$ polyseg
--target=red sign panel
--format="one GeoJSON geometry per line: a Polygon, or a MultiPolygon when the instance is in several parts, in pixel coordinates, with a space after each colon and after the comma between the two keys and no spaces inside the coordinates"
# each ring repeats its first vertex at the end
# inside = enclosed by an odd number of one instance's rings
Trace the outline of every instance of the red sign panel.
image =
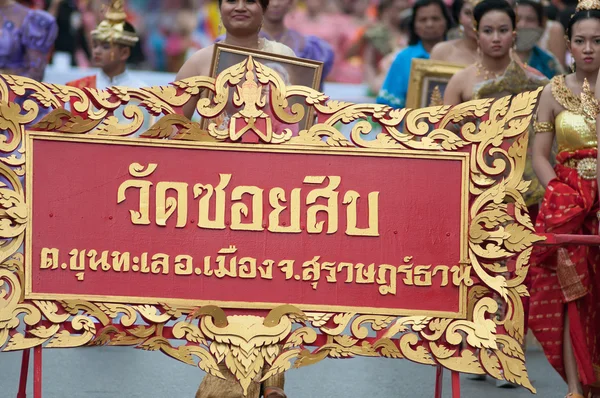
{"type": "Polygon", "coordinates": [[[252,145],[223,144],[219,145],[103,139],[32,133],[29,138],[27,195],[31,204],[27,242],[27,298],[76,298],[126,302],[184,301],[196,304],[208,302],[229,308],[271,308],[280,304],[291,303],[305,310],[356,311],[363,313],[399,314],[422,313],[451,317],[464,316],[470,267],[465,265],[467,237],[468,154],[371,152],[346,149],[324,151],[252,145]]]}

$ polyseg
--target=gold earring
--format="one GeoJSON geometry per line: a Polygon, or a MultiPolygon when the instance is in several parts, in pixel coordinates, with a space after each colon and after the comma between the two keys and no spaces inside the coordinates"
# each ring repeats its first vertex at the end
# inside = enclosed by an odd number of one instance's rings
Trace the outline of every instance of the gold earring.
{"type": "Polygon", "coordinates": [[[218,26],[218,32],[216,32],[220,35],[223,32],[224,28],[223,22],[221,19],[218,26]]]}
{"type": "Polygon", "coordinates": [[[576,69],[576,64],[574,59],[572,59],[570,64],[570,68],[573,73],[575,73],[576,69]]]}

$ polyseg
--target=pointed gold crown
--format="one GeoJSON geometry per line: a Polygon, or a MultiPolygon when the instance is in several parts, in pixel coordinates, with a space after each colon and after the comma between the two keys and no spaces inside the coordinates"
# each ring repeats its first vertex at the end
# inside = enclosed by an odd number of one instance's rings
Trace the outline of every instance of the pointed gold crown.
{"type": "Polygon", "coordinates": [[[107,41],[128,46],[133,46],[140,40],[134,32],[125,31],[124,27],[127,15],[124,10],[124,0],[112,0],[105,14],[105,19],[98,25],[96,29],[91,32],[93,38],[102,41],[107,41]]]}
{"type": "Polygon", "coordinates": [[[600,10],[600,0],[583,0],[579,1],[577,6],[576,8],[576,12],[581,11],[600,10]]]}

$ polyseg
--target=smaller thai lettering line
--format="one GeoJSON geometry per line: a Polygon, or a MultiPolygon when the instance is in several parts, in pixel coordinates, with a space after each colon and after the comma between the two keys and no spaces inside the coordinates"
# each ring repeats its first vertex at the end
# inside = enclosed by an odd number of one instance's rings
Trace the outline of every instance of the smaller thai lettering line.
{"type": "Polygon", "coordinates": [[[322,256],[316,255],[305,261],[286,259],[275,260],[267,259],[260,260],[250,256],[239,256],[237,246],[232,245],[218,251],[215,256],[208,255],[196,260],[188,254],[170,255],[163,253],[148,253],[134,254],[127,252],[87,249],[73,249],[68,252],[61,252],[56,248],[42,248],[40,255],[40,271],[68,270],[73,272],[77,280],[83,282],[87,273],[105,272],[120,273],[135,273],[162,276],[169,274],[184,277],[198,277],[222,279],[229,278],[297,281],[310,283],[313,289],[317,290],[319,283],[369,284],[376,286],[381,295],[396,295],[398,284],[406,286],[429,287],[434,285],[442,287],[448,286],[473,285],[470,265],[415,265],[412,255],[403,258],[400,265],[327,261],[322,256]]]}

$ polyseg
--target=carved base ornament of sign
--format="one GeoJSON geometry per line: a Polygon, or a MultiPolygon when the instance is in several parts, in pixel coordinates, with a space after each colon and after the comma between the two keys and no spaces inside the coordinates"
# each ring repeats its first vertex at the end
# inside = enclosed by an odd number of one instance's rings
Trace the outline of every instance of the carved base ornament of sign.
{"type": "Polygon", "coordinates": [[[525,368],[523,297],[529,296],[524,283],[535,234],[522,196],[530,183],[522,180],[529,127],[540,90],[498,100],[484,99],[453,106],[438,106],[414,110],[334,101],[318,91],[302,86],[285,86],[279,74],[250,57],[213,78],[195,77],[166,86],[136,89],[113,87],[103,91],[42,83],[20,77],[0,75],[0,153],[0,351],[112,344],[162,352],[219,378],[227,368],[246,392],[253,382],[328,358],[375,357],[400,358],[471,374],[485,374],[533,389],[525,368]],[[202,94],[195,108],[202,118],[213,120],[206,131],[182,115],[182,106],[202,94]],[[298,133],[287,127],[302,120],[308,107],[316,116],[315,122],[298,133]],[[228,127],[219,130],[218,117],[228,111],[228,127]],[[352,124],[348,137],[339,131],[340,124],[352,124]],[[369,139],[374,126],[382,131],[369,139]],[[231,97],[237,110],[228,109],[231,97]]]}

